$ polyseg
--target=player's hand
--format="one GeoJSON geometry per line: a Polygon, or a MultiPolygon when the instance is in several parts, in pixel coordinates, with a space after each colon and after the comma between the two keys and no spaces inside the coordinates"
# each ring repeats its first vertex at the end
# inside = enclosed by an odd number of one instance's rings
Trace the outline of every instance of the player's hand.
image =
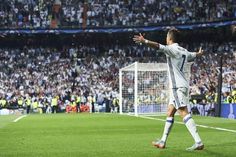
{"type": "Polygon", "coordinates": [[[133,40],[134,42],[138,44],[143,43],[145,43],[145,39],[141,33],[138,34],[140,35],[134,35],[133,40]]]}
{"type": "Polygon", "coordinates": [[[198,56],[202,56],[204,52],[202,49],[202,47],[200,47],[200,48],[196,55],[198,56]]]}

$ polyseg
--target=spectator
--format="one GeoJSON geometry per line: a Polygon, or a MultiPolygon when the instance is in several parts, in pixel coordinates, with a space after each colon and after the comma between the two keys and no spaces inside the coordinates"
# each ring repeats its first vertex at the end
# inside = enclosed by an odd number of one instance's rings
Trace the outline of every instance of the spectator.
{"type": "Polygon", "coordinates": [[[60,27],[58,28],[67,27],[77,27],[81,28],[84,24],[88,27],[96,27],[139,26],[144,26],[156,24],[170,24],[176,23],[180,24],[200,22],[209,22],[221,20],[231,19],[235,18],[236,10],[234,1],[230,0],[219,0],[215,3],[208,1],[185,0],[181,1],[177,0],[167,1],[141,0],[140,1],[134,0],[125,1],[115,0],[110,1],[106,0],[98,0],[85,2],[77,0],[67,0],[63,1],[57,0],[31,0],[29,1],[25,0],[21,1],[5,0],[0,2],[0,28],[49,28],[51,25],[54,29],[54,23],[60,27]]]}
{"type": "MultiPolygon", "coordinates": [[[[117,98],[118,94],[118,73],[119,69],[135,61],[146,62],[165,62],[164,56],[156,56],[155,50],[151,49],[142,49],[138,46],[134,45],[128,46],[115,45],[104,45],[102,49],[92,46],[76,46],[64,48],[60,50],[53,47],[49,48],[35,48],[26,46],[22,49],[16,48],[0,48],[0,84],[1,106],[14,108],[18,106],[16,102],[17,98],[24,98],[25,104],[29,98],[29,104],[35,104],[36,108],[41,107],[44,112],[50,112],[50,108],[53,97],[57,96],[58,111],[63,111],[66,105],[66,101],[76,101],[77,105],[81,103],[85,104],[93,98],[94,106],[96,102],[102,106],[106,97],[108,109],[111,105],[114,109],[113,100],[117,98]],[[38,107],[34,102],[37,100],[38,107]],[[96,52],[100,52],[98,56],[96,52]]],[[[219,72],[219,59],[215,52],[222,51],[227,53],[223,58],[223,74],[224,82],[222,90],[232,93],[235,88],[235,59],[233,43],[225,44],[220,45],[218,51],[215,47],[216,43],[211,43],[199,44],[195,43],[185,47],[198,47],[201,45],[206,48],[206,52],[208,52],[202,60],[196,60],[192,67],[192,75],[190,81],[190,95],[208,95],[213,87],[215,88],[215,94],[218,85],[217,81],[219,72]]],[[[207,98],[207,104],[211,104],[216,102],[216,95],[215,98],[207,98]]],[[[124,78],[127,83],[130,81],[130,78],[124,78]]],[[[132,88],[128,90],[132,94],[132,88]]]]}

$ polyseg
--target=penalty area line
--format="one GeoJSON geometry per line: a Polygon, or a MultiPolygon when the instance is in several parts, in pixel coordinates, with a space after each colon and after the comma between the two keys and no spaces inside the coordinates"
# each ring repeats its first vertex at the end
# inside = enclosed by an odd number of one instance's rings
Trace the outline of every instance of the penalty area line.
{"type": "Polygon", "coordinates": [[[23,115],[19,117],[12,122],[17,122],[23,118],[27,116],[28,115],[23,115]]]}
{"type": "MultiPolygon", "coordinates": [[[[196,124],[196,126],[203,128],[212,129],[216,130],[229,132],[236,133],[236,130],[222,128],[218,127],[214,127],[203,125],[196,124]]],[[[165,122],[167,120],[163,119],[150,117],[142,116],[135,116],[137,117],[145,119],[156,120],[157,121],[161,121],[165,122]]],[[[175,123],[185,125],[183,122],[175,121],[175,123]]]]}

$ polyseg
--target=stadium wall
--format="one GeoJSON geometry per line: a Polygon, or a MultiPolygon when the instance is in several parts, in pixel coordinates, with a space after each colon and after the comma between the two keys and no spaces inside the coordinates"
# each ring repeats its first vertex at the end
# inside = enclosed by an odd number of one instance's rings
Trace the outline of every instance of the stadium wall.
{"type": "Polygon", "coordinates": [[[204,23],[191,24],[173,25],[150,26],[144,27],[125,27],[117,28],[113,27],[109,28],[110,27],[100,28],[89,28],[83,29],[85,28],[75,29],[0,29],[0,35],[13,34],[68,34],[87,33],[118,33],[137,32],[144,32],[157,31],[166,30],[172,27],[175,27],[179,29],[186,30],[192,30],[202,28],[216,28],[224,26],[227,26],[236,25],[236,20],[231,20],[233,21],[227,21],[204,23]]]}
{"type": "Polygon", "coordinates": [[[232,119],[236,119],[236,104],[223,103],[221,107],[221,117],[232,119]]]}

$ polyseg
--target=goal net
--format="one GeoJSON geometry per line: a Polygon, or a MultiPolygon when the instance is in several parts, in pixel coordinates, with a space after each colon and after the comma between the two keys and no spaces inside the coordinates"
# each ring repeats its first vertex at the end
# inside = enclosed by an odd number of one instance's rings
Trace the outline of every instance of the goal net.
{"type": "MultiPolygon", "coordinates": [[[[169,91],[168,90],[168,75],[167,68],[168,68],[166,63],[140,63],[136,62],[123,68],[119,70],[119,83],[120,97],[119,101],[120,109],[120,113],[128,113],[137,115],[144,114],[159,114],[166,113],[167,109],[169,91]]],[[[190,63],[185,70],[185,76],[186,74],[188,79],[190,75],[190,63]]]]}

